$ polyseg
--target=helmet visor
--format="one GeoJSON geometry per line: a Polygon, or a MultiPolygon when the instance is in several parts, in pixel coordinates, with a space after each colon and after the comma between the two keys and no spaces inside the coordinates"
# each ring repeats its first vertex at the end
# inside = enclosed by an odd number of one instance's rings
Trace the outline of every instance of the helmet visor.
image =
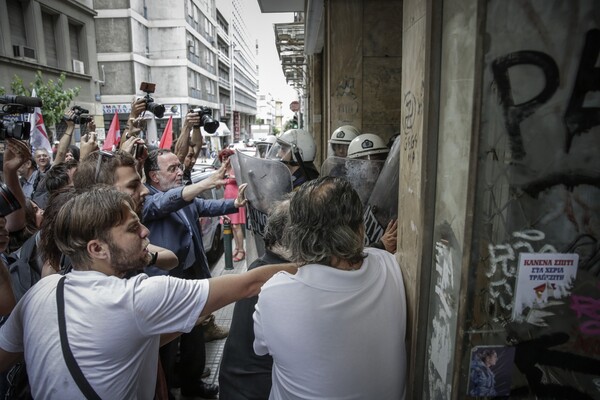
{"type": "Polygon", "coordinates": [[[328,146],[328,157],[337,157],[346,158],[348,153],[348,151],[349,143],[342,144],[340,143],[332,143],[330,142],[328,146]]]}
{"type": "Polygon", "coordinates": [[[282,161],[291,161],[293,160],[291,148],[292,149],[290,145],[278,142],[272,146],[269,151],[267,158],[270,159],[282,161]]]}

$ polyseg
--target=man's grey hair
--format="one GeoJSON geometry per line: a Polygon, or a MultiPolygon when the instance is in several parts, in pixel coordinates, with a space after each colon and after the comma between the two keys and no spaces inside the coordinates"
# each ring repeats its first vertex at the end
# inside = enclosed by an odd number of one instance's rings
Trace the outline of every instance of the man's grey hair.
{"type": "Polygon", "coordinates": [[[315,263],[326,265],[330,265],[333,257],[353,263],[361,261],[365,257],[363,253],[364,244],[363,205],[357,193],[346,179],[334,177],[324,177],[304,183],[294,195],[290,203],[290,220],[284,235],[283,243],[290,252],[290,261],[299,263],[303,265],[315,263]]]}
{"type": "Polygon", "coordinates": [[[289,255],[282,243],[284,232],[289,222],[289,207],[293,192],[284,195],[283,199],[275,203],[269,212],[264,234],[264,240],[266,248],[285,258],[289,258],[289,255]]]}

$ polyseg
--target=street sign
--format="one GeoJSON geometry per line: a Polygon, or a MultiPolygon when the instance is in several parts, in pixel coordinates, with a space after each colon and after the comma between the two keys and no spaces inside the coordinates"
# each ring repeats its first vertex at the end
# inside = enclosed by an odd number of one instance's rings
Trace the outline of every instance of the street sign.
{"type": "Polygon", "coordinates": [[[296,112],[300,110],[300,103],[297,101],[292,101],[290,104],[290,110],[294,112],[296,112]]]}

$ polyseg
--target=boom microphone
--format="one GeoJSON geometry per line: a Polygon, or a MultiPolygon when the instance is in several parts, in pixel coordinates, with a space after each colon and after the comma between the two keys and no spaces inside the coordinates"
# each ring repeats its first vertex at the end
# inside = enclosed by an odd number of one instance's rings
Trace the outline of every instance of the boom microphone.
{"type": "Polygon", "coordinates": [[[17,104],[22,105],[28,107],[42,107],[42,99],[35,97],[19,96],[9,95],[4,96],[0,96],[0,104],[17,104]]]}

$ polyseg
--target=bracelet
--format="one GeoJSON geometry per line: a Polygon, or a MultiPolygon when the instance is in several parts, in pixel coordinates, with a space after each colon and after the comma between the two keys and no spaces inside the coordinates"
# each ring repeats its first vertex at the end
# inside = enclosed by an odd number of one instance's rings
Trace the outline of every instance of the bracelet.
{"type": "Polygon", "coordinates": [[[149,261],[148,265],[155,265],[157,261],[158,257],[158,252],[153,252],[152,255],[150,262],[149,261]]]}

